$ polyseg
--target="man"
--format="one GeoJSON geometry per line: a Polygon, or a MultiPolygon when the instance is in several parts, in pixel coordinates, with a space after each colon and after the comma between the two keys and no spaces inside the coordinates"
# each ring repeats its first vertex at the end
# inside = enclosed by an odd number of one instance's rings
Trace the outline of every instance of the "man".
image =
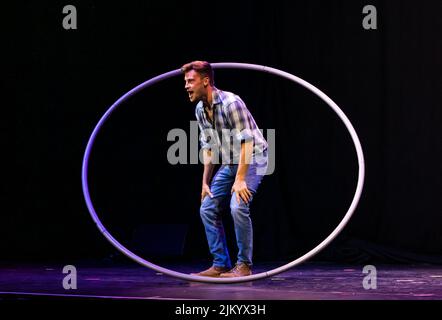
{"type": "Polygon", "coordinates": [[[252,223],[250,217],[250,204],[266,171],[267,163],[267,143],[244,102],[235,94],[217,89],[214,85],[214,75],[210,63],[203,61],[195,61],[184,65],[181,69],[184,73],[185,87],[191,102],[198,102],[196,106],[196,117],[201,131],[200,142],[203,154],[204,169],[202,183],[200,215],[204,225],[210,251],[213,257],[213,264],[209,269],[195,274],[200,276],[219,277],[235,277],[251,275],[253,242],[253,236],[252,223]],[[230,208],[233,219],[238,249],[237,263],[232,268],[226,243],[226,239],[222,222],[221,212],[226,201],[230,201],[230,208]],[[220,168],[212,179],[212,175],[218,152],[221,152],[222,160],[220,168]]]}

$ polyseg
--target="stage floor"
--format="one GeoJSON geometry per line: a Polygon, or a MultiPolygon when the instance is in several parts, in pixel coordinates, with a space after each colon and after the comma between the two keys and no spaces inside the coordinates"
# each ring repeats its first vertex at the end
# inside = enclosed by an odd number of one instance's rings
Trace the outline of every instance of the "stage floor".
{"type": "MultiPolygon", "coordinates": [[[[79,299],[182,300],[349,300],[442,300],[442,266],[420,265],[377,265],[377,289],[364,289],[363,280],[368,275],[363,273],[363,266],[347,265],[336,265],[325,263],[307,263],[273,277],[252,282],[233,284],[208,284],[178,280],[135,264],[103,264],[87,262],[70,263],[75,266],[77,271],[77,289],[66,290],[63,286],[63,278],[67,275],[62,272],[64,264],[51,263],[41,264],[23,264],[3,263],[0,267],[0,300],[49,298],[79,299]]],[[[166,265],[177,271],[188,273],[205,269],[207,265],[195,264],[166,265]]],[[[282,263],[256,265],[254,271],[256,273],[266,271],[282,265],[282,263]]]]}

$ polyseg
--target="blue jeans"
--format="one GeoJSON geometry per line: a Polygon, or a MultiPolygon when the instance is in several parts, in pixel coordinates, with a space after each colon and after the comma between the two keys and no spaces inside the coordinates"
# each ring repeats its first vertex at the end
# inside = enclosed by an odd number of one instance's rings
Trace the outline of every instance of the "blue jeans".
{"type": "Polygon", "coordinates": [[[204,225],[210,251],[213,257],[213,266],[231,268],[231,263],[228,251],[224,229],[221,217],[221,213],[226,200],[230,199],[230,208],[233,219],[238,249],[237,263],[245,263],[252,266],[253,236],[252,224],[250,216],[250,205],[254,195],[255,195],[265,173],[267,166],[267,155],[265,152],[263,157],[261,153],[259,163],[255,158],[249,166],[245,180],[248,188],[252,195],[249,203],[245,203],[241,198],[239,204],[236,198],[236,193],[231,194],[231,189],[237,173],[238,165],[222,165],[214,176],[210,188],[214,198],[207,196],[203,199],[200,209],[200,215],[204,225]]]}

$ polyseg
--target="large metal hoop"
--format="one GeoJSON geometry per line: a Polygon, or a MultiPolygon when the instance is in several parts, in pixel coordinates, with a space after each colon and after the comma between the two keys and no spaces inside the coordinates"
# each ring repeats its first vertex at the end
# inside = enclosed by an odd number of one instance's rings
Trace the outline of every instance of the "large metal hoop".
{"type": "Polygon", "coordinates": [[[89,211],[98,228],[108,241],[122,253],[128,257],[142,265],[161,273],[184,280],[212,283],[234,283],[250,281],[269,277],[285,271],[309,259],[327,246],[342,230],[348,222],[356,208],[362,193],[364,180],[365,168],[364,158],[362,148],[358,137],[351,123],[344,113],[327,95],[311,84],[302,79],[284,71],[262,65],[239,63],[212,63],[211,66],[216,69],[246,69],[264,72],[276,75],[298,83],[314,93],[324,101],[339,117],[343,122],[350,134],[356,150],[359,168],[358,171],[358,181],[354,196],[349,208],[341,221],[331,234],[314,248],[305,254],[289,263],[269,271],[243,277],[231,278],[214,278],[190,275],[174,271],[154,264],[136,255],[121,244],[110,234],[102,224],[95,210],[90,197],[88,182],[88,166],[90,154],[96,137],[100,129],[111,114],[116,108],[131,96],[148,87],[160,81],[183,73],[180,69],[174,70],[157,76],[144,82],[131,90],[118,99],[106,112],[99,121],[95,127],[88,141],[83,159],[82,174],[82,184],[84,197],[89,211]]]}

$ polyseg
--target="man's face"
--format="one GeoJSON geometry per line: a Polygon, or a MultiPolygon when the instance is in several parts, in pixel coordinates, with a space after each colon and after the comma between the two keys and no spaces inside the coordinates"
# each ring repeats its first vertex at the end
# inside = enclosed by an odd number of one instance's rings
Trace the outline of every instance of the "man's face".
{"type": "Polygon", "coordinates": [[[193,102],[201,100],[207,96],[207,89],[209,82],[209,77],[203,77],[198,73],[194,70],[189,70],[191,71],[186,72],[184,77],[185,83],[185,89],[189,96],[189,101],[193,102]]]}

